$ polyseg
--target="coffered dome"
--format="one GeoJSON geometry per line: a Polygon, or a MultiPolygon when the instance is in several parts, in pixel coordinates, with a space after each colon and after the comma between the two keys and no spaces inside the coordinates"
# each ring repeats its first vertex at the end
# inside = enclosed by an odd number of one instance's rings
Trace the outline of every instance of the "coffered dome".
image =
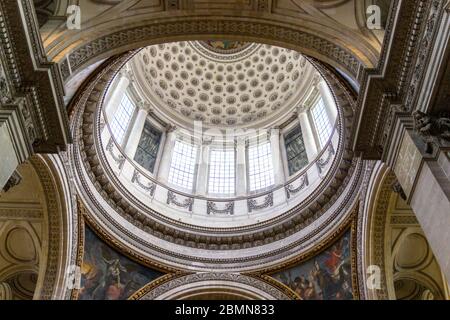
{"type": "Polygon", "coordinates": [[[299,98],[310,84],[314,69],[301,54],[292,50],[266,45],[233,41],[197,41],[193,42],[180,42],[155,45],[142,49],[130,63],[138,86],[162,117],[179,122],[182,126],[191,125],[193,121],[202,121],[203,125],[219,127],[251,127],[267,125],[294,107],[299,98]]]}

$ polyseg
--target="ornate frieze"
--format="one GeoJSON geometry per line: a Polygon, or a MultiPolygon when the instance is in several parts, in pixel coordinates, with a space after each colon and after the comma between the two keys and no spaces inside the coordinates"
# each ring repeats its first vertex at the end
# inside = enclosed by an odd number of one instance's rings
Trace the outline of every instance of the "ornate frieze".
{"type": "Polygon", "coordinates": [[[118,165],[119,170],[122,169],[126,159],[125,158],[121,152],[119,155],[115,155],[114,150],[115,145],[113,136],[109,140],[108,144],[106,146],[105,150],[108,151],[111,156],[118,165]]]}
{"type": "Polygon", "coordinates": [[[234,19],[211,20],[195,18],[195,20],[187,19],[184,21],[161,22],[153,25],[141,26],[127,29],[103,36],[79,47],[69,54],[69,61],[72,73],[76,72],[92,59],[113,49],[155,38],[177,36],[181,34],[191,35],[194,34],[201,34],[208,35],[215,34],[220,30],[220,34],[232,34],[237,32],[255,37],[271,39],[282,41],[317,52],[317,54],[326,56],[331,60],[343,66],[355,79],[362,65],[356,56],[352,55],[348,50],[337,45],[325,39],[312,34],[289,28],[279,25],[273,25],[255,21],[242,21],[234,19]]]}
{"type": "Polygon", "coordinates": [[[234,201],[229,202],[225,203],[225,205],[223,209],[221,209],[217,208],[217,203],[212,201],[208,201],[207,204],[207,214],[212,214],[210,213],[217,214],[226,214],[233,215],[234,213],[234,205],[235,207],[234,201]]]}
{"type": "Polygon", "coordinates": [[[172,191],[168,191],[167,196],[167,203],[168,205],[173,204],[177,206],[178,207],[186,209],[190,212],[192,211],[192,209],[194,202],[194,198],[186,197],[182,200],[179,200],[176,193],[172,191]]]}
{"type": "Polygon", "coordinates": [[[249,199],[247,200],[248,212],[250,213],[255,210],[260,210],[274,206],[273,205],[273,192],[270,192],[264,197],[261,203],[260,202],[259,204],[257,199],[249,199]]]}
{"type": "Polygon", "coordinates": [[[330,143],[327,147],[326,151],[325,156],[319,159],[316,163],[316,165],[319,171],[321,174],[324,169],[329,163],[333,158],[334,154],[335,156],[335,151],[332,143],[330,143]]]}
{"type": "Polygon", "coordinates": [[[291,184],[285,186],[285,190],[287,198],[288,199],[290,199],[292,194],[295,194],[299,192],[305,188],[309,185],[308,176],[306,172],[305,172],[301,178],[299,185],[296,187],[295,187],[291,184]]]}
{"type": "Polygon", "coordinates": [[[438,28],[444,12],[443,7],[445,0],[395,1],[393,8],[398,14],[391,14],[386,33],[386,42],[383,49],[378,68],[367,74],[361,84],[362,89],[358,102],[359,108],[365,111],[359,115],[361,122],[355,143],[355,151],[362,151],[366,159],[392,159],[396,156],[391,153],[401,141],[394,137],[399,122],[409,125],[414,109],[419,109],[423,106],[416,106],[421,87],[424,82],[426,71],[429,65],[433,44],[438,34],[438,28]],[[395,24],[395,18],[401,19],[402,24],[395,24]]]}
{"type": "Polygon", "coordinates": [[[135,168],[131,181],[133,183],[135,183],[141,188],[145,191],[149,193],[150,197],[153,197],[156,188],[156,184],[151,182],[149,182],[146,184],[145,184],[140,181],[141,175],[135,168]]]}
{"type": "Polygon", "coordinates": [[[28,144],[21,147],[29,150],[30,154],[34,152],[45,152],[49,153],[64,149],[71,139],[68,129],[68,122],[63,100],[64,90],[57,64],[48,63],[43,47],[33,6],[31,1],[21,0],[19,1],[3,1],[0,5],[0,57],[2,61],[0,65],[0,89],[2,93],[0,111],[5,106],[16,109],[22,115],[26,128],[17,128],[28,139],[28,144]]]}
{"type": "MultiPolygon", "coordinates": [[[[233,286],[236,291],[242,290],[243,293],[247,292],[249,287],[253,288],[253,295],[256,292],[261,292],[261,295],[265,295],[265,299],[284,300],[288,300],[295,299],[295,296],[288,290],[280,285],[275,284],[256,277],[232,273],[196,273],[192,274],[178,276],[161,282],[156,285],[151,284],[143,288],[134,294],[129,300],[154,300],[164,295],[170,295],[172,291],[182,287],[187,291],[191,287],[199,286],[207,284],[212,285],[224,282],[229,283],[227,287],[233,286]]],[[[262,296],[257,298],[263,298],[262,296]]]]}

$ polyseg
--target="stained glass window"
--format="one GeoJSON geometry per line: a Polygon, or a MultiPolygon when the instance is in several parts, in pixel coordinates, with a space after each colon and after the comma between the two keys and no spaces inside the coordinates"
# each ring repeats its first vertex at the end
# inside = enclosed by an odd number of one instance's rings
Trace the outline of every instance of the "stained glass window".
{"type": "Polygon", "coordinates": [[[149,121],[146,121],[142,133],[136,152],[134,159],[137,163],[149,171],[153,173],[157,157],[162,135],[161,132],[154,128],[149,121]]]}
{"type": "Polygon", "coordinates": [[[286,150],[289,173],[289,175],[293,175],[295,173],[299,171],[303,168],[308,164],[308,160],[304,142],[302,133],[300,125],[298,125],[290,132],[285,136],[285,146],[286,150]]]}

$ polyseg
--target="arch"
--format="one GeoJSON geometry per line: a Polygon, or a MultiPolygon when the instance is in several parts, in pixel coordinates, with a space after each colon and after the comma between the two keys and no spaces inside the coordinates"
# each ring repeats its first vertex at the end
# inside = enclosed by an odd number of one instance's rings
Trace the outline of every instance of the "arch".
{"type": "Polygon", "coordinates": [[[425,289],[430,291],[435,299],[445,299],[447,294],[445,279],[411,207],[402,199],[395,186],[398,182],[394,173],[383,163],[377,162],[368,186],[365,200],[366,206],[360,221],[362,232],[360,240],[362,283],[366,299],[388,299],[397,300],[398,286],[409,285],[408,290],[411,289],[411,295],[407,294],[399,298],[416,299],[425,289]],[[373,270],[372,266],[377,266],[379,271],[378,286],[371,287],[368,283],[375,283],[368,277],[375,274],[368,270],[373,270]]]}
{"type": "Polygon", "coordinates": [[[278,285],[274,282],[269,282],[259,278],[239,274],[225,273],[197,273],[199,274],[179,275],[172,276],[162,280],[150,283],[138,291],[129,298],[131,300],[177,300],[200,299],[211,294],[230,299],[261,300],[290,300],[295,299],[295,295],[288,289],[278,285]]]}
{"type": "Polygon", "coordinates": [[[59,156],[49,155],[36,155],[29,159],[40,180],[45,196],[45,207],[43,237],[45,240],[40,261],[38,277],[34,298],[43,300],[56,299],[62,299],[68,296],[68,289],[67,282],[70,280],[68,276],[67,271],[74,258],[72,254],[72,249],[74,246],[73,222],[76,217],[75,213],[73,212],[72,201],[66,176],[59,156]]]}
{"type": "Polygon", "coordinates": [[[330,17],[323,9],[327,10],[339,7],[343,3],[336,3],[328,7],[318,7],[314,4],[295,1],[286,6],[286,1],[273,1],[271,8],[261,9],[259,5],[262,1],[253,0],[246,6],[237,1],[232,1],[227,5],[214,2],[199,5],[194,1],[173,1],[175,10],[163,4],[140,8],[138,0],[117,4],[107,9],[100,10],[97,15],[89,13],[96,8],[81,8],[81,13],[90,16],[82,21],[81,30],[68,30],[64,21],[57,29],[44,34],[44,46],[50,59],[60,64],[64,81],[71,79],[89,66],[117,54],[150,45],[175,41],[215,39],[225,39],[257,42],[289,48],[329,64],[345,72],[354,80],[358,79],[363,69],[377,67],[381,44],[361,23],[357,13],[360,5],[356,5],[355,12],[350,14],[355,21],[356,29],[337,21],[346,19],[336,10],[335,17],[330,17]]]}

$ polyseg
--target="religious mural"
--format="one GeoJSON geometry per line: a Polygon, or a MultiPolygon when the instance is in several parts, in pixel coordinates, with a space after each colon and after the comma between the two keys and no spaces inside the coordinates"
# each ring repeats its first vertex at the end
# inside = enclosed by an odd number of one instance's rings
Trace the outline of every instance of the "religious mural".
{"type": "Polygon", "coordinates": [[[273,275],[274,278],[292,289],[303,300],[349,300],[353,299],[351,263],[351,235],[348,231],[342,238],[322,253],[315,257],[299,265],[273,275]]]}
{"type": "Polygon", "coordinates": [[[241,41],[227,40],[208,40],[204,41],[200,41],[200,43],[206,47],[206,48],[215,52],[224,53],[234,53],[248,47],[251,43],[241,41]]]}
{"type": "Polygon", "coordinates": [[[123,300],[128,298],[135,292],[148,283],[163,275],[163,273],[142,266],[126,257],[114,250],[97,237],[87,226],[85,229],[85,242],[83,262],[81,268],[81,287],[79,293],[79,300],[123,300]]]}

